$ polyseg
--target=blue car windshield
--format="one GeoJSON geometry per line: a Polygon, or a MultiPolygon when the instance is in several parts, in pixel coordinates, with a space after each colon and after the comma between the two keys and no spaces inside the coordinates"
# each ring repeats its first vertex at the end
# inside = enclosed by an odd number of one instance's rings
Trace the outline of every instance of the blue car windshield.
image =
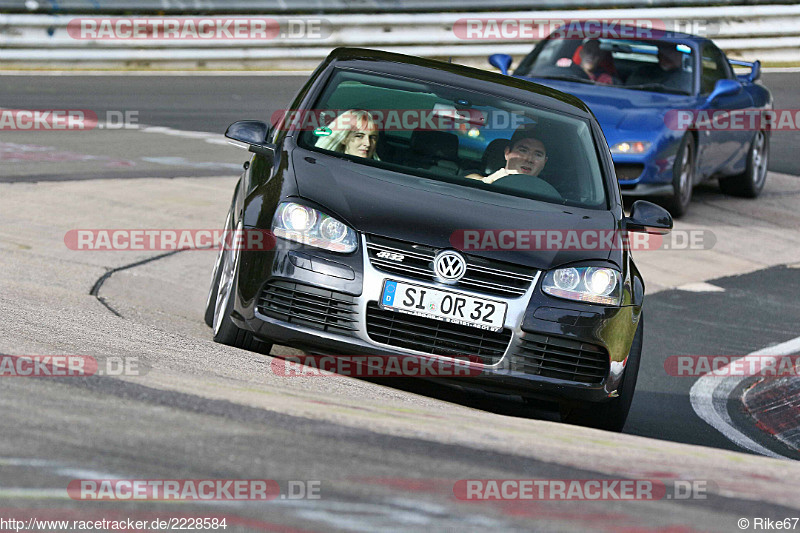
{"type": "Polygon", "coordinates": [[[571,81],[582,83],[620,87],[628,89],[680,94],[692,94],[694,57],[692,48],[684,44],[663,40],[635,40],[602,38],[576,39],[556,36],[550,38],[526,57],[513,74],[520,76],[571,81]]]}
{"type": "Polygon", "coordinates": [[[599,158],[599,148],[588,120],[513,100],[460,88],[366,72],[340,69],[333,75],[313,109],[296,113],[289,128],[295,132],[300,146],[309,150],[320,151],[361,164],[386,168],[403,174],[435,180],[457,187],[466,187],[557,204],[597,209],[607,208],[604,176],[599,158]]]}

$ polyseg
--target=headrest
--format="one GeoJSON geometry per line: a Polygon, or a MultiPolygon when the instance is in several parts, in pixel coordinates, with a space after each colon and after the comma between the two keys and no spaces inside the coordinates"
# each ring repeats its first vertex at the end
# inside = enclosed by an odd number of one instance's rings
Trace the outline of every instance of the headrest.
{"type": "Polygon", "coordinates": [[[458,156],[458,148],[459,144],[458,137],[454,134],[446,132],[422,130],[414,130],[411,136],[411,150],[416,153],[422,154],[426,156],[452,160],[456,160],[458,156]]]}
{"type": "Polygon", "coordinates": [[[487,146],[481,160],[482,171],[487,175],[492,173],[505,166],[505,156],[504,152],[510,141],[508,139],[498,138],[490,142],[487,146]]]}

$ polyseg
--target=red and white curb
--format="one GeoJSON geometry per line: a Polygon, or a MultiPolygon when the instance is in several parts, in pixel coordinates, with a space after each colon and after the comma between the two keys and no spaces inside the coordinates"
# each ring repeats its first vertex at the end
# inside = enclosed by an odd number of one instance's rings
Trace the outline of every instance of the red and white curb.
{"type": "Polygon", "coordinates": [[[794,450],[800,451],[800,379],[790,376],[789,377],[769,378],[760,382],[746,392],[743,399],[746,408],[752,417],[756,420],[756,424],[759,429],[773,436],[794,450]]]}
{"type": "MultiPolygon", "coordinates": [[[[713,427],[734,443],[743,448],[769,457],[780,458],[784,457],[768,449],[755,441],[736,428],[727,410],[727,403],[732,393],[746,376],[737,376],[721,378],[717,375],[737,374],[728,368],[737,362],[733,361],[725,367],[716,372],[717,376],[710,374],[700,377],[690,390],[690,399],[693,409],[700,418],[713,427]]],[[[782,356],[788,355],[800,352],[800,336],[783,343],[748,354],[745,358],[758,358],[763,366],[765,357],[773,356],[776,360],[782,356]]],[[[795,413],[796,422],[800,419],[795,413]]]]}

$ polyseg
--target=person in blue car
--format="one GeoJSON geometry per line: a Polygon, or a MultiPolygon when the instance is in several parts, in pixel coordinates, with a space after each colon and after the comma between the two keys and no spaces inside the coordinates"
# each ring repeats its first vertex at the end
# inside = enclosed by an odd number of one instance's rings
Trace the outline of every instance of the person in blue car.
{"type": "Polygon", "coordinates": [[[683,59],[683,54],[674,43],[658,43],[658,63],[645,65],[633,72],[626,81],[626,86],[636,86],[652,84],[658,84],[670,89],[689,92],[691,85],[691,73],[684,71],[682,67],[683,59]]]}
{"type": "Polygon", "coordinates": [[[610,53],[601,50],[600,43],[598,39],[592,39],[587,41],[580,47],[576,55],[579,59],[579,66],[585,72],[589,79],[597,83],[610,85],[619,83],[619,79],[615,75],[613,71],[613,60],[610,53]]]}

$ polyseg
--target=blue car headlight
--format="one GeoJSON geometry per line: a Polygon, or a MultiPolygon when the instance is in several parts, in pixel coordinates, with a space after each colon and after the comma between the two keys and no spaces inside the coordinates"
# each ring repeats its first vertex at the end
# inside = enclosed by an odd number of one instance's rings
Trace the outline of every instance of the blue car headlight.
{"type": "Polygon", "coordinates": [[[644,153],[649,150],[651,143],[647,141],[627,141],[625,142],[621,142],[614,145],[610,148],[612,154],[639,154],[644,153]]]}
{"type": "Polygon", "coordinates": [[[279,205],[272,222],[272,232],[275,236],[292,241],[340,253],[349,253],[357,250],[357,236],[354,230],[337,219],[310,207],[292,202],[284,202],[279,205]]]}
{"type": "Polygon", "coordinates": [[[542,283],[542,289],[545,293],[555,297],[592,303],[617,306],[621,304],[622,292],[621,275],[619,271],[610,268],[598,267],[570,267],[551,271],[546,274],[542,283]]]}

